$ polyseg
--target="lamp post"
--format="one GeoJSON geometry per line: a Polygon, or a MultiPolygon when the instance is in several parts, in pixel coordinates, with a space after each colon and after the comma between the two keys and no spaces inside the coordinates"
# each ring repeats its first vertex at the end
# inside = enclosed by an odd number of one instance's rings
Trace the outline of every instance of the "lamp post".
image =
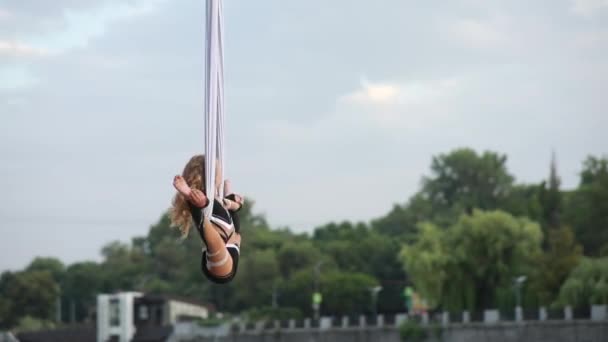
{"type": "Polygon", "coordinates": [[[315,266],[314,271],[314,275],[315,277],[314,282],[315,282],[314,286],[315,292],[318,292],[319,288],[320,269],[324,261],[319,261],[315,266]]]}
{"type": "Polygon", "coordinates": [[[525,276],[521,276],[514,278],[514,282],[516,293],[516,307],[521,307],[521,288],[526,280],[528,278],[525,276]]]}
{"type": "Polygon", "coordinates": [[[63,323],[62,322],[62,306],[61,308],[62,301],[61,303],[62,291],[60,284],[58,287],[58,294],[56,304],[56,322],[59,324],[63,323]]]}
{"type": "Polygon", "coordinates": [[[319,287],[320,269],[324,261],[318,261],[314,268],[314,284],[313,303],[314,317],[317,321],[320,317],[320,306],[322,301],[322,297],[319,291],[319,287]]]}
{"type": "Polygon", "coordinates": [[[527,278],[526,276],[521,276],[514,278],[514,284],[516,295],[516,306],[515,311],[516,321],[521,321],[523,318],[522,308],[521,305],[521,289],[527,278]]]}
{"type": "Polygon", "coordinates": [[[278,308],[278,295],[279,297],[278,290],[278,286],[276,282],[273,284],[272,301],[272,308],[274,309],[278,308]]]}
{"type": "Polygon", "coordinates": [[[373,315],[376,316],[377,316],[377,301],[378,293],[382,290],[382,286],[377,286],[369,289],[372,297],[372,305],[373,315]]]}

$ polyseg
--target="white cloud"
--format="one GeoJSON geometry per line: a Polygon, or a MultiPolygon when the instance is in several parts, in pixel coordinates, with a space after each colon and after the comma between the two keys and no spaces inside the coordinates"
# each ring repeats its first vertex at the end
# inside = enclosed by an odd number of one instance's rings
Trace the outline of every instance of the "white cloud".
{"type": "Polygon", "coordinates": [[[361,88],[353,92],[342,97],[341,100],[354,103],[363,104],[388,104],[394,102],[398,97],[401,89],[400,89],[399,85],[386,83],[372,83],[363,78],[360,83],[361,88]]]}
{"type": "Polygon", "coordinates": [[[436,80],[416,81],[412,81],[400,83],[378,82],[371,82],[363,78],[360,83],[360,88],[348,94],[342,96],[338,98],[338,104],[359,105],[389,105],[408,106],[421,105],[434,102],[440,98],[453,92],[462,84],[461,80],[454,78],[448,78],[436,80]]]}
{"type": "Polygon", "coordinates": [[[46,49],[40,48],[16,41],[0,40],[0,56],[22,57],[43,56],[49,53],[46,49]]]}
{"type": "Polygon", "coordinates": [[[608,0],[572,0],[571,9],[575,13],[587,16],[591,15],[600,10],[608,8],[608,0]]]}
{"type": "Polygon", "coordinates": [[[111,23],[128,18],[149,14],[158,9],[165,0],[155,0],[151,1],[139,1],[116,4],[112,3],[102,7],[85,10],[75,10],[65,9],[64,14],[65,23],[62,30],[39,35],[29,39],[32,45],[41,47],[44,49],[56,51],[63,51],[75,48],[79,48],[87,46],[92,39],[103,36],[111,23]]]}
{"type": "Polygon", "coordinates": [[[435,80],[424,80],[404,82],[371,82],[363,78],[360,82],[358,89],[337,98],[335,110],[315,121],[304,124],[285,120],[269,120],[260,123],[257,130],[261,137],[271,137],[285,142],[305,145],[312,143],[326,143],[337,140],[361,139],[363,131],[368,135],[374,131],[380,134],[401,134],[406,131],[432,125],[439,120],[449,120],[449,109],[454,100],[460,96],[465,84],[462,78],[446,78],[435,80]]]}

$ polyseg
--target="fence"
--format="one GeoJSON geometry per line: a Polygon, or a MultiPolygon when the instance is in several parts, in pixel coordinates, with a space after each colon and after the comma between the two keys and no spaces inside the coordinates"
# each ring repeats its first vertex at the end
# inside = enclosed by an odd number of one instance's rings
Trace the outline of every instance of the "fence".
{"type": "Polygon", "coordinates": [[[476,324],[480,323],[493,324],[504,322],[566,321],[579,320],[601,321],[608,320],[608,305],[595,305],[594,306],[573,308],[569,306],[559,309],[549,309],[542,307],[536,310],[517,308],[511,311],[487,310],[480,312],[470,312],[466,311],[454,313],[446,312],[424,313],[420,315],[397,314],[393,315],[323,317],[318,320],[308,318],[301,320],[284,320],[235,323],[230,330],[234,333],[249,331],[311,329],[350,328],[370,328],[397,327],[409,320],[415,320],[423,325],[432,324],[446,325],[455,324],[476,324]]]}

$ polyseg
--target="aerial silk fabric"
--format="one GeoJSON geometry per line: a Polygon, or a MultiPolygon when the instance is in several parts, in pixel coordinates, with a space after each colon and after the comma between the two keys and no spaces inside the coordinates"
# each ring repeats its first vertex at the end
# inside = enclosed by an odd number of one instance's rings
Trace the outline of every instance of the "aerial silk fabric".
{"type": "Polygon", "coordinates": [[[210,204],[205,209],[204,213],[206,217],[210,217],[215,197],[223,198],[223,185],[226,172],[224,141],[224,74],[223,37],[223,0],[206,0],[206,22],[205,57],[205,100],[204,104],[205,126],[205,174],[206,194],[210,204]],[[219,190],[215,188],[216,166],[219,162],[221,173],[218,177],[221,181],[219,190]]]}

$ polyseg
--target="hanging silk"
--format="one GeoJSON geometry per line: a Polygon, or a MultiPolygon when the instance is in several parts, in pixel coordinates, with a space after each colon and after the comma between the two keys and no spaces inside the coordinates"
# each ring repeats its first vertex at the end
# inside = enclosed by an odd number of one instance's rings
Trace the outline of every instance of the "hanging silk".
{"type": "MultiPolygon", "coordinates": [[[[205,126],[205,173],[206,194],[211,204],[216,197],[223,198],[223,185],[226,172],[224,140],[224,86],[223,25],[223,0],[206,0],[206,28],[205,51],[205,100],[204,104],[205,126]],[[215,187],[216,176],[220,180],[219,188],[215,187]],[[217,176],[216,171],[220,172],[217,176]]],[[[213,205],[209,205],[205,210],[205,216],[210,217],[213,205]]]]}

